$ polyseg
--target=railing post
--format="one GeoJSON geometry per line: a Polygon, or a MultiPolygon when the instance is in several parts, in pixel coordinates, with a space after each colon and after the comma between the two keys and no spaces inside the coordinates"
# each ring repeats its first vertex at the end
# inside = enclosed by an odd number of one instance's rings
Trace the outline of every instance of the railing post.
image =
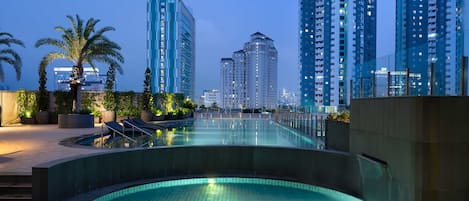
{"type": "Polygon", "coordinates": [[[467,65],[468,57],[466,56],[462,56],[461,59],[461,65],[460,85],[460,96],[467,96],[467,88],[466,90],[467,82],[467,75],[466,77],[467,65]]]}
{"type": "Polygon", "coordinates": [[[363,96],[363,77],[360,77],[360,85],[359,98],[362,98],[363,96]]]}
{"type": "Polygon", "coordinates": [[[433,96],[434,92],[434,63],[432,63],[434,62],[430,63],[430,96],[433,96]]]}
{"type": "Polygon", "coordinates": [[[376,97],[376,81],[377,81],[376,77],[376,73],[377,72],[373,71],[373,75],[372,86],[372,97],[376,97]]]}
{"type": "Polygon", "coordinates": [[[410,81],[410,71],[408,67],[406,69],[406,96],[409,96],[410,94],[410,85],[409,87],[410,81]]]}
{"type": "Polygon", "coordinates": [[[350,83],[349,91],[350,89],[350,92],[349,97],[350,95],[349,105],[351,105],[351,102],[353,98],[353,81],[351,78],[349,85],[350,83]]]}
{"type": "Polygon", "coordinates": [[[387,92],[389,98],[391,95],[391,72],[388,71],[387,76],[387,92]]]}

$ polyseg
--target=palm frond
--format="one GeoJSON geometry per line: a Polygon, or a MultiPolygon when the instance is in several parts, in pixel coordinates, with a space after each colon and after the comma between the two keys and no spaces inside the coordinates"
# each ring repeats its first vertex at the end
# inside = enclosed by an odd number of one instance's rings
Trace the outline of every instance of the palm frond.
{"type": "Polygon", "coordinates": [[[123,70],[120,64],[120,63],[113,59],[107,56],[99,55],[92,55],[87,58],[88,64],[90,60],[91,61],[96,61],[101,62],[114,66],[114,68],[118,70],[119,74],[123,74],[123,70]]]}
{"type": "Polygon", "coordinates": [[[88,39],[89,38],[91,33],[93,32],[95,27],[98,22],[100,22],[100,20],[98,19],[95,20],[94,18],[90,18],[87,22],[84,34],[84,37],[88,39]]]}
{"type": "MultiPolygon", "coordinates": [[[[77,28],[77,26],[75,20],[72,16],[68,15],[65,17],[67,17],[72,25],[72,27],[75,35],[77,28]]],[[[75,37],[76,36],[72,37],[75,38],[75,37]]]]}
{"type": "Polygon", "coordinates": [[[1,64],[1,61],[0,63],[0,82],[3,82],[4,80],[4,73],[3,68],[1,64]]]}
{"type": "Polygon", "coordinates": [[[13,35],[9,33],[5,32],[0,32],[0,36],[6,35],[7,36],[11,38],[13,38],[13,35]]]}
{"type": "Polygon", "coordinates": [[[10,49],[3,49],[5,50],[0,50],[0,55],[5,55],[7,54],[12,56],[14,61],[13,63],[10,63],[14,68],[16,72],[16,79],[19,80],[21,76],[21,70],[22,62],[21,58],[14,50],[10,49]]]}
{"type": "Polygon", "coordinates": [[[0,41],[0,45],[5,45],[9,47],[11,47],[11,44],[16,44],[21,46],[24,47],[24,45],[22,41],[17,39],[11,38],[1,38],[0,41]]]}
{"type": "Polygon", "coordinates": [[[56,39],[50,38],[42,38],[44,39],[40,39],[35,43],[35,47],[37,48],[44,45],[49,45],[54,46],[60,49],[65,50],[67,49],[67,44],[66,44],[62,41],[56,39]]]}
{"type": "Polygon", "coordinates": [[[51,52],[49,53],[43,57],[40,63],[39,68],[39,72],[45,71],[45,70],[48,65],[48,64],[54,60],[59,59],[69,59],[69,57],[65,54],[58,52],[51,52]]]}

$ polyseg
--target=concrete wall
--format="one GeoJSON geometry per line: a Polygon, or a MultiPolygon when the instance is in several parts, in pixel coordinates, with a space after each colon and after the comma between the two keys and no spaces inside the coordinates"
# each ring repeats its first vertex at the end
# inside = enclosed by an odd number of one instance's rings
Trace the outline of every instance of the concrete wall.
{"type": "Polygon", "coordinates": [[[326,149],[338,150],[339,151],[349,152],[350,136],[349,137],[350,128],[350,124],[348,123],[332,120],[327,120],[325,121],[326,127],[326,138],[325,143],[326,149]]]}
{"type": "Polygon", "coordinates": [[[147,179],[184,178],[198,176],[204,177],[227,176],[262,177],[283,179],[326,187],[341,191],[359,197],[361,196],[360,178],[356,160],[348,154],[322,151],[285,148],[236,146],[194,146],[190,147],[171,147],[113,152],[61,160],[39,165],[33,167],[33,200],[62,200],[103,187],[122,183],[147,179]]]}
{"type": "Polygon", "coordinates": [[[18,116],[17,103],[17,92],[15,91],[0,91],[0,98],[1,114],[0,112],[1,117],[0,122],[3,127],[5,125],[18,123],[21,121],[18,116]]]}
{"type": "MultiPolygon", "coordinates": [[[[352,117],[351,122],[351,136],[350,149],[352,153],[367,155],[383,161],[386,165],[387,176],[390,183],[387,198],[381,200],[399,200],[403,201],[412,200],[418,201],[439,200],[443,201],[452,200],[469,200],[469,141],[469,97],[394,97],[390,98],[364,99],[353,100],[351,110],[352,117]]],[[[363,192],[367,198],[368,185],[364,184],[363,192]]]]}

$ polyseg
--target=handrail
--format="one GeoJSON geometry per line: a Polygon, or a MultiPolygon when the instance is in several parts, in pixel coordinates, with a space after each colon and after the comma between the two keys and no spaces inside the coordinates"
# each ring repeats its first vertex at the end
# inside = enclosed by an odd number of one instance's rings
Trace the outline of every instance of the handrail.
{"type": "Polygon", "coordinates": [[[128,125],[132,127],[134,129],[136,129],[141,132],[149,136],[152,136],[153,134],[144,129],[139,127],[136,125],[132,123],[128,120],[123,120],[123,123],[128,125]]]}
{"type": "Polygon", "coordinates": [[[137,141],[126,135],[122,132],[121,132],[118,130],[114,128],[113,128],[105,123],[104,125],[109,129],[115,132],[116,133],[120,134],[120,135],[129,140],[135,143],[137,143],[137,141]]]}

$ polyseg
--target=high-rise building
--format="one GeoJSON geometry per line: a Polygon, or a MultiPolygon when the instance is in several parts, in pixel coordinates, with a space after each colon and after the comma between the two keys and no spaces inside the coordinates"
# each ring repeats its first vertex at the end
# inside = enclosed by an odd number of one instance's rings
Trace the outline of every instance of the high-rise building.
{"type": "Polygon", "coordinates": [[[429,95],[432,90],[434,95],[457,95],[459,92],[461,56],[463,55],[464,47],[463,11],[464,1],[460,0],[449,1],[445,0],[424,0],[416,1],[398,0],[396,4],[396,63],[395,67],[397,71],[403,71],[407,69],[411,72],[422,75],[409,81],[409,95],[429,95]]]}
{"type": "Polygon", "coordinates": [[[166,92],[173,93],[183,93],[190,98],[194,98],[195,84],[195,21],[190,11],[185,5],[182,0],[147,0],[147,27],[148,31],[147,38],[147,64],[151,70],[151,81],[153,93],[162,93],[166,92]]]}
{"type": "Polygon", "coordinates": [[[259,32],[257,32],[251,35],[251,40],[245,44],[243,50],[234,52],[232,58],[225,58],[221,59],[222,95],[222,106],[225,108],[239,109],[240,108],[265,108],[272,109],[277,107],[277,60],[278,54],[272,39],[259,32]]]}
{"type": "Polygon", "coordinates": [[[220,91],[216,89],[211,89],[213,90],[205,90],[204,89],[203,94],[201,97],[201,103],[199,104],[203,104],[206,107],[210,107],[215,106],[220,107],[221,100],[221,96],[220,91]]]}
{"type": "Polygon", "coordinates": [[[312,106],[316,111],[333,110],[323,107],[346,107],[349,103],[351,87],[357,92],[354,96],[362,95],[368,96],[372,93],[370,88],[365,88],[363,82],[370,82],[376,65],[374,61],[376,57],[376,0],[358,0],[354,1],[344,0],[331,1],[325,0],[314,1],[308,0],[300,0],[300,41],[299,48],[301,105],[306,106],[312,106]],[[350,87],[350,80],[354,81],[350,87]]]}
{"type": "MultiPolygon", "coordinates": [[[[344,62],[351,62],[348,65],[352,72],[352,94],[354,98],[359,97],[371,97],[377,95],[376,86],[377,82],[375,73],[377,65],[376,60],[376,49],[377,37],[376,33],[377,15],[376,0],[361,0],[351,4],[348,6],[352,6],[348,13],[350,21],[348,33],[351,33],[348,42],[349,42],[348,53],[348,59],[344,62]]],[[[339,72],[341,67],[339,63],[339,72]]],[[[340,96],[344,94],[339,92],[340,96]]]]}

